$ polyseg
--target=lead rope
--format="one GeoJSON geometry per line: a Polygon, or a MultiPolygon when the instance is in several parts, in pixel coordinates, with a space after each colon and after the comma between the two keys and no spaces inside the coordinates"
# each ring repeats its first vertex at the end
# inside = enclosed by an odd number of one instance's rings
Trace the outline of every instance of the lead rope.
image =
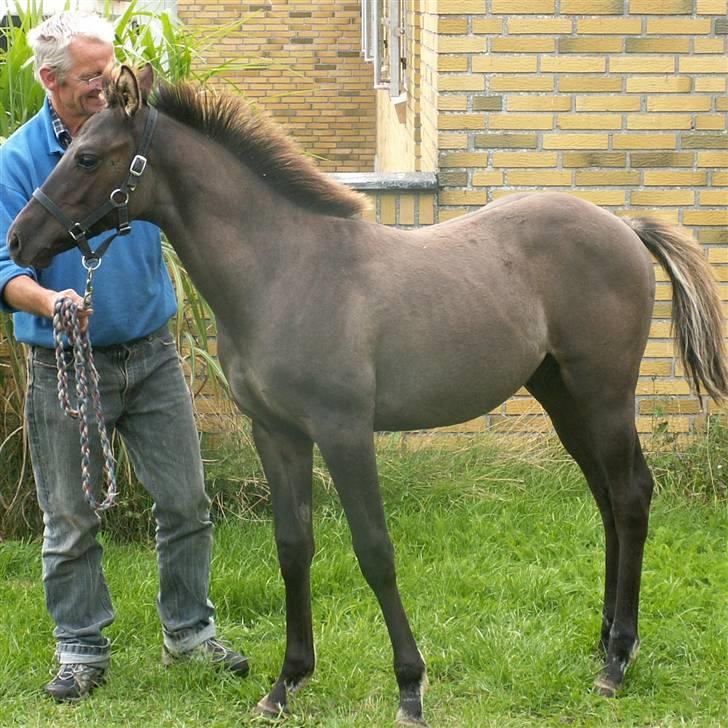
{"type": "MultiPolygon", "coordinates": [[[[114,459],[103,416],[98,384],[99,378],[94,364],[92,349],[87,330],[81,331],[78,314],[79,306],[68,297],[56,300],[53,319],[55,351],[58,373],[58,398],[62,409],[68,416],[79,420],[82,486],[86,501],[94,511],[103,511],[112,506],[118,492],[114,459]],[[107,484],[107,492],[103,501],[99,503],[94,496],[91,472],[91,455],[89,439],[89,422],[92,405],[104,457],[103,479],[107,484]],[[73,407],[70,402],[67,366],[64,355],[63,339],[64,334],[73,350],[77,407],[73,407]]],[[[99,259],[84,260],[87,276],[83,307],[90,305],[93,288],[93,274],[100,263],[99,259]]]]}

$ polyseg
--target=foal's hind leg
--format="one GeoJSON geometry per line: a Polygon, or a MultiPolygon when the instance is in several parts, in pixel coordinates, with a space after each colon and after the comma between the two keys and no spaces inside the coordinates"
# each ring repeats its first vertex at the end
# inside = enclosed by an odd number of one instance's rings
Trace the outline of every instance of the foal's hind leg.
{"type": "Polygon", "coordinates": [[[549,415],[560,439],[565,448],[581,468],[600,511],[605,534],[605,574],[601,632],[599,642],[603,652],[607,653],[610,630],[613,622],[616,601],[619,553],[619,543],[613,515],[608,482],[604,469],[598,460],[590,431],[584,425],[584,415],[579,405],[563,382],[558,364],[549,355],[526,385],[528,390],[542,405],[549,415]]]}
{"type": "Polygon", "coordinates": [[[568,387],[554,358],[548,356],[526,386],[546,409],[563,444],[581,467],[600,510],[605,531],[605,582],[601,637],[600,642],[607,656],[606,664],[597,681],[597,689],[605,695],[613,695],[621,684],[626,670],[639,644],[637,633],[638,605],[643,549],[647,531],[648,512],[652,488],[652,479],[643,457],[634,425],[633,393],[630,387],[622,387],[620,392],[610,391],[608,378],[604,380],[595,379],[593,370],[587,382],[602,381],[605,386],[595,389],[591,385],[587,396],[580,392],[579,379],[571,374],[568,387]]]}
{"type": "Polygon", "coordinates": [[[653,479],[644,459],[636,432],[633,441],[633,454],[630,471],[621,478],[615,478],[612,482],[612,499],[614,516],[620,547],[616,605],[610,633],[605,666],[596,682],[597,689],[603,695],[612,697],[620,687],[627,668],[636,655],[639,647],[638,626],[639,597],[644,547],[647,534],[649,509],[653,487],[653,479]]]}
{"type": "Polygon", "coordinates": [[[281,573],[285,582],[287,635],[285,658],[278,679],[270,691],[258,704],[258,709],[266,715],[275,716],[288,712],[288,692],[297,689],[314,670],[315,660],[312,625],[310,578],[310,566],[314,551],[314,542],[312,524],[312,440],[291,430],[267,428],[254,421],[253,435],[269,484],[274,515],[275,536],[281,573]]]}

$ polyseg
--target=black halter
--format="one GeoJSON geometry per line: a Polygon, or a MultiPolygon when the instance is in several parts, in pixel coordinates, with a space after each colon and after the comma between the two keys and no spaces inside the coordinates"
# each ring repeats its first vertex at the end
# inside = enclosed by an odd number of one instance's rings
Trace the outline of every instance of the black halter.
{"type": "Polygon", "coordinates": [[[127,235],[131,230],[127,206],[130,194],[136,187],[147,165],[146,155],[149,148],[158,117],[157,109],[149,106],[149,113],[146,120],[143,135],[137,151],[129,166],[129,170],[121,186],[112,191],[107,201],[80,222],[74,222],[39,188],[34,190],[33,197],[63,225],[83,254],[84,266],[89,269],[98,267],[102,256],[116,237],[127,235]],[[117,230],[105,238],[95,251],[91,250],[87,238],[90,228],[97,222],[114,209],[118,212],[117,230]]]}

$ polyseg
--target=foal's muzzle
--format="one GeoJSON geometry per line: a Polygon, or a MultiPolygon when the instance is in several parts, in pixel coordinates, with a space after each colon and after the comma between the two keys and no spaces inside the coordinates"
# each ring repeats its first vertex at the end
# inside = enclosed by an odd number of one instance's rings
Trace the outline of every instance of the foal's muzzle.
{"type": "Polygon", "coordinates": [[[50,252],[41,253],[34,257],[24,248],[23,241],[19,232],[15,227],[11,227],[8,236],[7,244],[9,253],[12,260],[18,265],[24,267],[33,266],[37,268],[46,268],[50,263],[53,256],[50,252]]]}

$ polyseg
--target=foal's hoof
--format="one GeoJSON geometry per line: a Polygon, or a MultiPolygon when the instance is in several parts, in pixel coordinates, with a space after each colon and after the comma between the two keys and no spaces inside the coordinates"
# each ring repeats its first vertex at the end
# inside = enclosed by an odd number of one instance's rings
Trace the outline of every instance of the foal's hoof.
{"type": "Polygon", "coordinates": [[[396,725],[401,726],[418,726],[421,728],[428,728],[428,724],[424,719],[409,715],[400,709],[397,714],[396,719],[396,725]]]}
{"type": "Polygon", "coordinates": [[[428,724],[423,717],[423,697],[429,683],[426,672],[422,676],[420,682],[400,689],[400,705],[396,717],[396,725],[417,726],[427,728],[428,724]]]}
{"type": "Polygon", "coordinates": [[[639,639],[632,646],[627,658],[622,660],[615,656],[609,659],[601,672],[596,679],[594,684],[595,692],[602,697],[614,698],[622,687],[627,670],[634,661],[639,651],[639,639]]]}
{"type": "Polygon", "coordinates": [[[282,705],[271,700],[269,695],[267,695],[257,703],[255,711],[258,715],[274,720],[278,720],[283,719],[290,715],[290,710],[286,705],[282,705]]]}
{"type": "Polygon", "coordinates": [[[612,698],[616,697],[620,685],[606,677],[601,675],[595,680],[594,689],[597,695],[599,695],[603,697],[612,698]]]}

